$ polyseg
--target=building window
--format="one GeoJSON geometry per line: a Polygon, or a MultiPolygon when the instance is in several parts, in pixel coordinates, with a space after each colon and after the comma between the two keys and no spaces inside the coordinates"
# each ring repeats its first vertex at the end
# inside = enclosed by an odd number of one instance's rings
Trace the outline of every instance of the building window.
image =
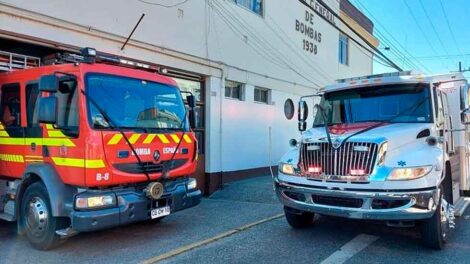
{"type": "Polygon", "coordinates": [[[342,34],[340,34],[339,41],[339,63],[346,65],[349,65],[349,41],[348,37],[342,34]]]}
{"type": "Polygon", "coordinates": [[[263,10],[264,6],[263,4],[263,0],[229,0],[232,2],[240,6],[244,7],[261,16],[263,16],[263,10]]]}
{"type": "Polygon", "coordinates": [[[232,81],[226,81],[225,84],[225,97],[227,98],[231,98],[243,101],[244,97],[244,85],[241,83],[236,82],[232,81]]]}
{"type": "Polygon", "coordinates": [[[257,87],[255,87],[254,92],[254,101],[257,102],[268,104],[270,104],[270,98],[271,90],[263,88],[257,87]]]}

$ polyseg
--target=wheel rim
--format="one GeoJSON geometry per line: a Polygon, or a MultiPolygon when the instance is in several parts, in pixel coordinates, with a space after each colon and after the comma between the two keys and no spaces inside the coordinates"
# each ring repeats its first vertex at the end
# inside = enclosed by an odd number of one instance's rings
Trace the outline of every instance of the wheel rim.
{"type": "Polygon", "coordinates": [[[443,198],[442,197],[440,208],[440,222],[443,240],[446,241],[450,228],[450,223],[451,219],[452,219],[450,215],[451,211],[449,208],[449,205],[447,201],[443,198]]]}
{"type": "Polygon", "coordinates": [[[37,197],[33,197],[29,201],[25,210],[25,222],[28,229],[34,237],[42,237],[47,231],[47,227],[49,219],[49,215],[46,204],[41,198],[37,197]]]}

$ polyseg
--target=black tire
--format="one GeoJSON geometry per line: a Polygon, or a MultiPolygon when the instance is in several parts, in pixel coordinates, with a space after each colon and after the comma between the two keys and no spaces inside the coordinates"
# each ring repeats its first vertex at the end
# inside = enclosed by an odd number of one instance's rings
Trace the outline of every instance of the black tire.
{"type": "Polygon", "coordinates": [[[20,217],[25,230],[26,235],[31,245],[35,248],[41,250],[48,250],[58,246],[64,241],[55,232],[58,230],[66,227],[67,221],[62,218],[53,217],[51,209],[49,196],[46,188],[42,182],[36,182],[27,187],[22,200],[21,205],[20,217]]]}
{"type": "Polygon", "coordinates": [[[312,213],[299,211],[294,209],[289,208],[285,208],[284,211],[286,219],[288,223],[292,228],[296,229],[300,229],[308,227],[312,225],[313,223],[314,218],[314,214],[312,213]]]}
{"type": "Polygon", "coordinates": [[[441,206],[443,202],[444,197],[446,197],[443,188],[441,188],[441,194],[438,205],[436,211],[432,217],[421,222],[421,229],[422,241],[425,246],[429,248],[439,250],[443,249],[447,241],[448,233],[448,229],[443,231],[442,219],[443,213],[441,209],[441,206]]]}

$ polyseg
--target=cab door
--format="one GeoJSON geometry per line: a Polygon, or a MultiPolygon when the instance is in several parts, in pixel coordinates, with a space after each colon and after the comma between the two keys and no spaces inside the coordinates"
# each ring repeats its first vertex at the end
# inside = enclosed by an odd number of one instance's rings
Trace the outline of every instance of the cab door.
{"type": "Polygon", "coordinates": [[[1,85],[0,92],[1,96],[0,97],[1,106],[0,113],[1,122],[0,129],[0,174],[3,175],[18,178],[22,176],[24,169],[24,127],[21,125],[24,124],[24,106],[24,94],[22,94],[21,84],[18,82],[14,83],[6,83],[1,85]]]}
{"type": "Polygon", "coordinates": [[[42,150],[42,141],[43,135],[42,128],[38,121],[38,102],[40,95],[38,83],[37,81],[26,82],[25,89],[25,104],[26,122],[24,130],[25,138],[25,149],[24,147],[25,155],[25,164],[27,165],[33,163],[40,163],[44,161],[42,150]]]}

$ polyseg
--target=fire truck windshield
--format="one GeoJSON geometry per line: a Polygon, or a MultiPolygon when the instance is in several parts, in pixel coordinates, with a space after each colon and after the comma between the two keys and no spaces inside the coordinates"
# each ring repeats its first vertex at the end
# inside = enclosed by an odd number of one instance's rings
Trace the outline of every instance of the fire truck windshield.
{"type": "MultiPolygon", "coordinates": [[[[429,84],[423,84],[399,84],[368,87],[326,93],[321,100],[320,105],[324,110],[327,124],[359,123],[364,122],[383,122],[406,123],[425,123],[432,122],[432,111],[429,84]]],[[[321,111],[317,111],[313,126],[323,126],[324,122],[321,116],[321,111]]]]}
{"type": "Polygon", "coordinates": [[[112,128],[101,111],[105,112],[105,116],[109,118],[114,124],[113,125],[120,128],[135,129],[142,129],[146,131],[151,129],[166,130],[182,130],[187,128],[186,122],[183,122],[185,117],[185,108],[180,92],[176,87],[164,84],[131,78],[119,76],[103,74],[88,74],[86,77],[86,91],[88,96],[100,105],[98,110],[89,100],[88,105],[88,113],[90,122],[93,128],[102,129],[107,129],[112,128]]]}

